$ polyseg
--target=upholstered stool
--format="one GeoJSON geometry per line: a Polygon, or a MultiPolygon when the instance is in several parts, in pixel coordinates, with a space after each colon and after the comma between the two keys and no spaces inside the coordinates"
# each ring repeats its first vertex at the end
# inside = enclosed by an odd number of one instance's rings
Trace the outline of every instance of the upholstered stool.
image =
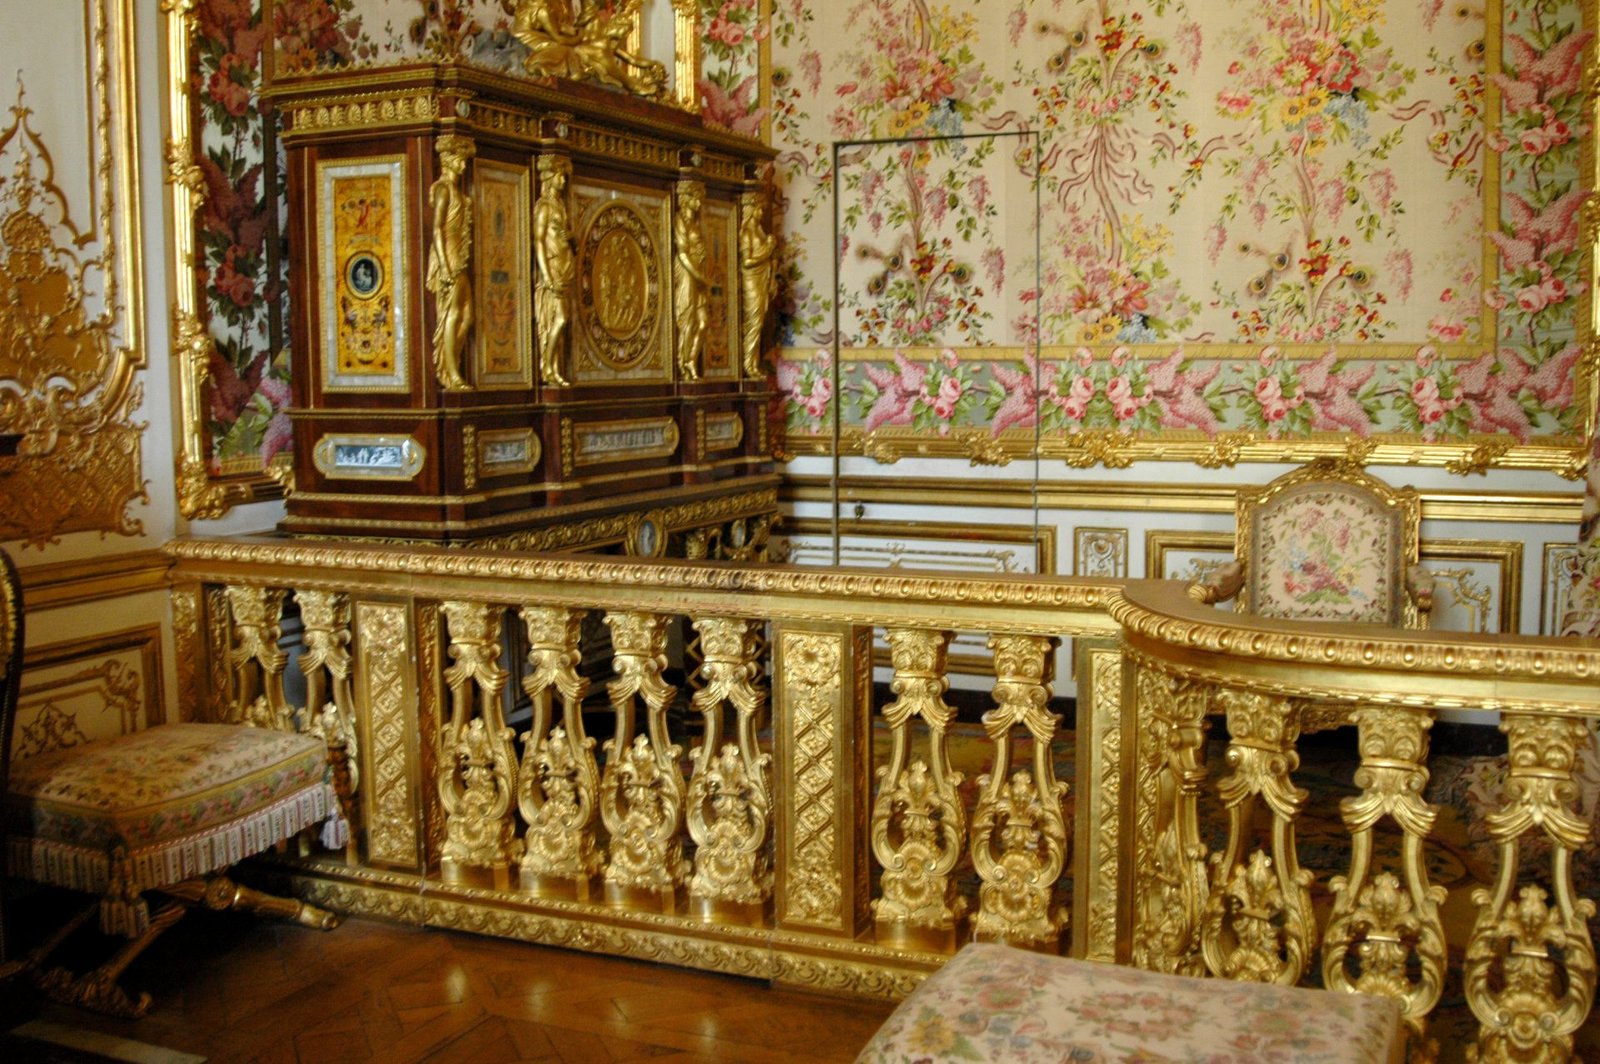
{"type": "MultiPolygon", "coordinates": [[[[132,939],[109,963],[79,979],[59,968],[37,975],[41,987],[59,999],[121,1015],[140,1016],[149,1005],[148,994],[130,1000],[115,984],[122,970],[192,904],[262,911],[326,929],[338,921],[330,914],[290,899],[275,898],[241,887],[216,873],[327,818],[334,804],[326,778],[329,752],[321,738],[239,725],[197,723],[164,725],[112,739],[61,749],[12,763],[4,807],[11,872],[40,882],[101,895],[98,905],[102,930],[132,939]],[[152,914],[143,894],[155,890],[172,898],[152,914]]],[[[37,951],[28,961],[38,971],[45,956],[96,910],[90,908],[37,951]]]]}
{"type": "Polygon", "coordinates": [[[970,944],[903,1001],[859,1056],[857,1064],[903,1064],[915,1060],[1039,1064],[1081,1060],[1101,1064],[1128,1061],[1248,1060],[1292,1064],[1394,1064],[1404,1059],[1397,1002],[1374,996],[1165,975],[1125,967],[1046,956],[998,945],[970,944]]]}

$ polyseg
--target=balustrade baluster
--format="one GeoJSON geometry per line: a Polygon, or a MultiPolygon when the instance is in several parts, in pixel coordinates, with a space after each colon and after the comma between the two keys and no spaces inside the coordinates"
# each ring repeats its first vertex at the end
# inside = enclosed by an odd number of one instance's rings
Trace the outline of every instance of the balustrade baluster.
{"type": "Polygon", "coordinates": [[[667,617],[641,613],[610,613],[604,618],[612,633],[616,677],[607,688],[616,718],[614,738],[605,743],[606,763],[601,785],[601,814],[611,838],[605,873],[606,898],[613,904],[671,912],[676,909],[678,888],[688,880],[689,864],[682,854],[685,786],[678,761],[682,748],[670,742],[665,712],[678,693],[661,675],[666,663],[667,617]],[[635,735],[635,698],[643,698],[647,711],[646,730],[635,735]]]}
{"type": "Polygon", "coordinates": [[[1341,801],[1341,816],[1352,837],[1350,873],[1330,880],[1335,901],[1323,939],[1323,981],[1329,989],[1381,994],[1398,999],[1411,1032],[1413,1061],[1435,1058],[1425,1039],[1426,1019],[1441,995],[1447,957],[1439,908],[1448,894],[1443,887],[1429,885],[1422,849],[1438,814],[1422,797],[1427,781],[1428,734],[1434,719],[1426,712],[1364,705],[1352,715],[1358,728],[1361,763],[1354,777],[1363,794],[1341,801]],[[1392,817],[1404,833],[1401,859],[1404,883],[1391,872],[1372,872],[1374,828],[1384,816],[1392,817]]]}
{"type": "Polygon", "coordinates": [[[1481,1025],[1474,1059],[1486,1061],[1568,1061],[1573,1051],[1573,1037],[1593,1005],[1596,983],[1595,952],[1586,921],[1597,912],[1593,900],[1575,898],[1571,866],[1572,854],[1589,840],[1590,823],[1571,809],[1579,791],[1573,775],[1579,747],[1590,739],[1582,719],[1505,713],[1499,728],[1509,736],[1509,772],[1502,807],[1486,817],[1488,831],[1501,847],[1494,889],[1475,889],[1471,898],[1480,910],[1466,950],[1463,979],[1467,1000],[1481,1025]],[[1535,829],[1542,829],[1551,843],[1550,892],[1535,883],[1518,887],[1522,838],[1535,829]]]}
{"type": "Polygon", "coordinates": [[[1296,747],[1302,703],[1274,695],[1220,688],[1214,697],[1224,710],[1231,739],[1226,758],[1234,773],[1218,782],[1218,793],[1229,813],[1229,839],[1224,853],[1213,856],[1210,889],[1201,923],[1201,950],[1212,975],[1293,986],[1303,975],[1316,945],[1317,932],[1308,888],[1314,876],[1298,866],[1294,822],[1310,794],[1294,786],[1289,775],[1300,765],[1296,747]],[[1253,820],[1257,798],[1265,802],[1272,815],[1271,855],[1257,849],[1244,856],[1254,836],[1253,820]]]}
{"type": "Polygon", "coordinates": [[[1139,857],[1132,882],[1136,911],[1133,959],[1138,967],[1193,976],[1204,974],[1199,932],[1207,892],[1206,847],[1200,838],[1198,803],[1207,778],[1205,755],[1211,689],[1208,684],[1167,674],[1136,654],[1128,656],[1135,668],[1135,719],[1141,722],[1134,806],[1139,857]]]}
{"type": "Polygon", "coordinates": [[[451,664],[443,673],[451,700],[450,717],[445,726],[438,766],[438,789],[445,816],[445,838],[441,858],[441,872],[445,880],[507,889],[515,837],[511,806],[515,788],[516,765],[512,730],[505,725],[501,697],[509,674],[498,666],[501,649],[501,608],[480,603],[445,602],[439,607],[446,618],[451,664]]]}
{"type": "Polygon", "coordinates": [[[520,866],[522,887],[538,894],[588,900],[603,863],[594,834],[598,815],[599,774],[594,754],[594,740],[585,735],[581,710],[590,683],[578,673],[584,611],[527,605],[520,610],[529,638],[529,672],[522,683],[533,704],[532,724],[524,739],[524,756],[518,776],[518,805],[528,827],[520,866]],[[561,722],[555,725],[552,702],[558,692],[562,701],[561,722]]]}
{"type": "Polygon", "coordinates": [[[956,712],[941,697],[948,688],[946,658],[951,632],[893,628],[887,632],[894,672],[891,688],[897,699],[881,711],[892,732],[890,763],[877,771],[880,782],[872,813],[871,838],[874,853],[882,866],[881,895],[873,904],[877,940],[905,946],[950,951],[956,947],[959,923],[968,905],[959,897],[952,873],[967,841],[966,815],[957,791],[962,778],[949,763],[947,729],[956,712]],[[911,759],[910,722],[919,716],[927,725],[930,737],[929,761],[911,759]]]}
{"type": "Polygon", "coordinates": [[[249,586],[228,586],[225,591],[233,620],[233,643],[229,653],[229,663],[233,672],[234,702],[230,709],[232,721],[283,731],[295,732],[294,712],[287,702],[284,687],[284,675],[288,657],[280,648],[282,611],[286,593],[283,589],[249,586]]]}
{"type": "Polygon", "coordinates": [[[756,681],[761,668],[755,653],[761,644],[759,625],[752,621],[709,617],[694,621],[705,659],[700,671],[705,682],[691,702],[704,721],[703,738],[694,755],[694,766],[687,793],[687,827],[697,846],[689,892],[694,909],[702,918],[760,925],[772,890],[772,874],[767,849],[771,820],[770,756],[760,751],[756,733],[759,719],[766,706],[767,693],[756,681]],[[722,744],[724,705],[731,705],[736,713],[735,742],[722,744]]]}
{"type": "Polygon", "coordinates": [[[297,663],[307,682],[304,730],[322,738],[329,748],[330,767],[337,782],[342,822],[331,821],[324,833],[324,844],[345,845],[347,862],[355,865],[359,858],[355,826],[355,797],[359,784],[359,748],[351,669],[351,610],[349,596],[338,592],[301,590],[294,592],[302,617],[304,649],[297,663]]]}
{"type": "Polygon", "coordinates": [[[997,679],[993,692],[997,707],[985,713],[982,722],[995,749],[992,772],[978,778],[980,791],[971,831],[972,860],[982,882],[973,930],[975,939],[996,940],[1058,952],[1066,913],[1051,907],[1054,889],[1065,863],[1068,843],[1062,804],[1068,785],[1055,779],[1051,745],[1059,719],[1048,712],[1049,689],[1043,681],[1054,640],[1037,636],[995,636],[990,639],[997,679]],[[1013,732],[1020,724],[1035,743],[1032,770],[1019,769],[1011,775],[1013,732]]]}

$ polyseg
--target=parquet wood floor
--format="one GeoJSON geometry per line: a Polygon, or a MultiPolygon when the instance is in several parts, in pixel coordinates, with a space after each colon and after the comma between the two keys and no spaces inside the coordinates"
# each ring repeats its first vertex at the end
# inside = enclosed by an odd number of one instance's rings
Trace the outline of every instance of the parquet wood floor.
{"type": "Polygon", "coordinates": [[[119,1021],[48,1003],[38,1006],[39,1019],[85,1027],[207,1057],[211,1061],[269,1064],[447,1062],[717,1062],[849,1062],[892,1009],[892,1004],[842,1000],[770,988],[763,983],[442,931],[405,928],[353,919],[329,934],[233,914],[197,912],[187,917],[129,970],[123,985],[152,992],[156,1001],[148,1017],[136,1022],[119,1021]]]}

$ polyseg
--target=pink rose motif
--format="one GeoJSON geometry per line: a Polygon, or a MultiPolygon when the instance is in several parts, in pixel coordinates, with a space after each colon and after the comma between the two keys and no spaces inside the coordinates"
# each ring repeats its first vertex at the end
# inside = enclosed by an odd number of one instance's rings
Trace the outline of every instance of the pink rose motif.
{"type": "Polygon", "coordinates": [[[1072,396],[1060,405],[1064,414],[1068,419],[1076,421],[1080,420],[1084,417],[1086,410],[1086,402],[1072,396]]]}
{"type": "Polygon", "coordinates": [[[1416,364],[1419,368],[1426,369],[1430,367],[1436,359],[1437,355],[1436,349],[1432,345],[1426,344],[1418,348],[1415,357],[1416,364]]]}
{"type": "Polygon", "coordinates": [[[941,359],[947,367],[953,370],[959,365],[959,359],[955,351],[950,348],[944,348],[941,352],[941,359]]]}
{"type": "Polygon", "coordinates": [[[1111,378],[1108,382],[1106,388],[1106,394],[1108,399],[1115,404],[1126,401],[1131,402],[1133,398],[1131,384],[1126,376],[1119,375],[1111,378]]]}
{"type": "Polygon", "coordinates": [[[1093,398],[1095,390],[1094,382],[1086,376],[1080,376],[1073,379],[1069,388],[1069,395],[1071,399],[1076,401],[1081,405],[1085,405],[1093,398]]]}
{"type": "Polygon", "coordinates": [[[954,413],[954,403],[942,397],[932,403],[932,409],[936,417],[946,421],[950,420],[954,413]]]}
{"type": "Polygon", "coordinates": [[[1429,323],[1429,334],[1442,342],[1455,342],[1464,338],[1466,331],[1465,325],[1448,319],[1441,315],[1431,319],[1429,323]]]}
{"type": "Polygon", "coordinates": [[[815,419],[819,419],[823,416],[827,409],[828,403],[826,399],[820,398],[814,394],[806,399],[804,406],[809,416],[815,419]]]}
{"type": "Polygon", "coordinates": [[[1264,418],[1269,422],[1276,422],[1281,420],[1287,415],[1289,408],[1282,398],[1261,402],[1261,407],[1264,418]]]}
{"type": "Polygon", "coordinates": [[[1442,404],[1435,402],[1430,404],[1418,406],[1418,415],[1421,422],[1426,425],[1431,425],[1442,419],[1446,411],[1442,404]]]}
{"type": "Polygon", "coordinates": [[[745,38],[745,28],[737,23],[730,22],[720,16],[713,18],[707,30],[707,35],[711,40],[719,42],[731,47],[739,45],[745,38]]]}
{"type": "Polygon", "coordinates": [[[235,259],[238,247],[228,249],[223,262],[219,264],[212,278],[212,283],[219,293],[241,308],[247,308],[255,302],[256,295],[255,280],[248,275],[238,271],[235,264],[235,259]]]}
{"type": "Polygon", "coordinates": [[[825,376],[819,376],[814,380],[809,397],[818,399],[823,402],[827,402],[832,396],[831,380],[825,376]]]}
{"type": "Polygon", "coordinates": [[[1276,376],[1268,374],[1262,377],[1255,385],[1254,392],[1258,402],[1265,408],[1270,403],[1282,404],[1282,395],[1281,384],[1276,376]]]}
{"type": "Polygon", "coordinates": [[[1411,390],[1412,399],[1419,407],[1432,404],[1437,405],[1441,399],[1437,381],[1429,376],[1421,376],[1414,381],[1411,390]]]}
{"type": "Polygon", "coordinates": [[[210,77],[207,84],[207,93],[233,117],[242,117],[250,111],[251,91],[249,83],[251,76],[250,66],[243,57],[230,53],[222,58],[217,69],[210,77]]]}
{"type": "Polygon", "coordinates": [[[953,405],[962,397],[962,385],[959,379],[954,376],[945,376],[941,381],[939,387],[939,400],[953,405]]]}

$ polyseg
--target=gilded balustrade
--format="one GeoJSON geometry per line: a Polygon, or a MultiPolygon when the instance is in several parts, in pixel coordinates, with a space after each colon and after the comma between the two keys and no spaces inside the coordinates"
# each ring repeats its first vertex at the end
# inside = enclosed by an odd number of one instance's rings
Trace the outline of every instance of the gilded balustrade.
{"type": "Polygon", "coordinates": [[[1577,751],[1600,712],[1600,646],[1585,641],[1473,636],[1274,621],[1195,605],[1177,583],[994,578],[287,542],[283,540],[182,541],[170,547],[183,644],[203,649],[180,682],[186,715],[268,716],[350,733],[358,790],[350,851],[289,862],[301,894],[343,910],[858,993],[902,995],[959,943],[974,937],[1182,973],[1326,986],[1395,997],[1413,1034],[1413,1060],[1432,1057],[1429,1023],[1447,982],[1459,978],[1481,1026],[1481,1060],[1565,1060],[1592,1007],[1596,968],[1587,922],[1595,907],[1573,889],[1572,858],[1591,832],[1575,808],[1577,751]],[[1500,847],[1495,883],[1472,896],[1478,921],[1453,944],[1466,964],[1449,973],[1444,888],[1428,882],[1426,858],[1437,813],[1424,798],[1433,720],[1446,709],[1498,710],[1511,754],[1503,805],[1483,826],[1500,847]],[[1360,761],[1339,815],[1350,840],[1349,863],[1319,891],[1296,846],[1307,795],[1297,783],[1300,733],[1328,720],[1352,723],[1360,761]],[[995,673],[982,726],[991,767],[966,791],[951,759],[948,649],[953,631],[988,632],[995,673]],[[1049,711],[1057,640],[1081,636],[1075,831],[1063,815],[1064,784],[1055,778],[1058,721],[1049,711]],[[288,704],[279,613],[299,603],[308,706],[288,704]],[[889,647],[888,698],[873,694],[873,644],[889,647]],[[1226,721],[1226,770],[1209,773],[1205,746],[1226,721]],[[1220,823],[1227,838],[1214,852],[1202,825],[1220,823]],[[873,722],[887,747],[873,775],[873,722]]]}
{"type": "MultiPolygon", "coordinates": [[[[183,682],[190,716],[222,707],[298,713],[280,693],[286,667],[278,613],[298,602],[306,633],[298,664],[308,675],[305,721],[350,729],[358,741],[352,851],[292,862],[299,891],[347,910],[862,993],[901,995],[972,934],[1036,948],[1087,951],[1089,935],[1067,944],[1061,881],[1072,846],[1053,765],[1058,720],[1048,712],[1054,655],[1062,635],[1111,635],[1108,582],[1007,580],[326,544],[265,539],[175,543],[174,596],[199,605],[183,614],[184,638],[207,654],[225,631],[226,691],[200,660],[183,682]],[[947,647],[954,630],[988,632],[995,658],[994,707],[984,720],[994,768],[968,797],[950,761],[947,647]],[[874,632],[891,648],[893,696],[877,708],[872,684],[874,632]],[[872,779],[873,716],[885,729],[886,763],[872,779]],[[1034,745],[1029,767],[1013,769],[1013,748],[1025,735],[1034,745]]],[[[1115,921],[1100,921],[1096,951],[1114,952],[1115,921]]],[[[1103,861],[1116,840],[1083,849],[1103,861]]],[[[1115,910],[1114,883],[1100,903],[1115,910]]]]}
{"type": "Polygon", "coordinates": [[[1444,888],[1429,883],[1424,858],[1437,813],[1424,799],[1430,732],[1439,709],[1498,710],[1509,747],[1509,776],[1500,807],[1484,824],[1500,851],[1494,885],[1471,893],[1478,919],[1463,942],[1462,986],[1481,1028],[1472,1060],[1561,1062],[1573,1058],[1573,1037],[1592,1009],[1597,969],[1588,924],[1596,905],[1575,895],[1571,855],[1589,841],[1590,823],[1576,811],[1578,753],[1600,711],[1600,644],[1592,641],[1411,632],[1367,626],[1288,623],[1212,609],[1185,600],[1180,584],[1130,581],[1109,607],[1122,629],[1133,702],[1124,718],[1136,780],[1123,808],[1134,826],[1125,841],[1129,959],[1145,968],[1196,973],[1288,983],[1301,981],[1320,943],[1323,984],[1332,989],[1383,994],[1398,1000],[1411,1033],[1411,1060],[1434,1060],[1439,1048],[1426,1027],[1448,976],[1444,888]],[[1331,908],[1320,927],[1311,902],[1312,873],[1299,865],[1294,829],[1308,795],[1293,782],[1301,721],[1315,711],[1324,720],[1348,715],[1357,728],[1359,794],[1341,802],[1341,817],[1351,839],[1348,873],[1330,878],[1331,908]],[[1227,717],[1229,774],[1209,780],[1203,754],[1208,714],[1227,717]],[[1213,854],[1199,833],[1197,810],[1211,796],[1228,816],[1227,844],[1213,854]],[[1397,869],[1379,869],[1374,831],[1387,818],[1401,835],[1397,869]],[[1542,832],[1550,854],[1547,866],[1524,877],[1523,845],[1542,832]],[[1254,806],[1267,807],[1269,847],[1259,848],[1254,806]]]}

